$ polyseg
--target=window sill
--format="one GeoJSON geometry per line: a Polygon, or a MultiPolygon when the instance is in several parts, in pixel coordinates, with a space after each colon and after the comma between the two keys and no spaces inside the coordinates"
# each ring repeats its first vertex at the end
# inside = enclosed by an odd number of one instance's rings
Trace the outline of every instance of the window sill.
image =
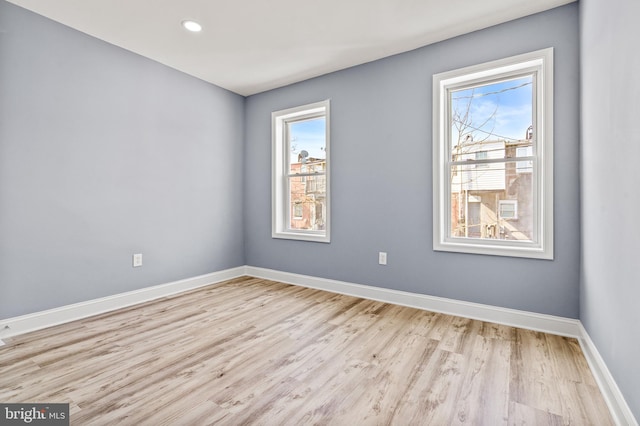
{"type": "Polygon", "coordinates": [[[486,241],[479,239],[471,239],[468,242],[461,239],[454,239],[442,242],[434,242],[434,251],[439,251],[485,255],[527,258],[549,260],[553,260],[553,250],[549,248],[545,249],[534,243],[528,243],[524,242],[517,245],[509,240],[490,240],[486,241]]]}
{"type": "Polygon", "coordinates": [[[272,232],[272,238],[277,239],[284,239],[313,242],[330,243],[330,239],[328,235],[324,234],[315,233],[299,232],[272,232]]]}

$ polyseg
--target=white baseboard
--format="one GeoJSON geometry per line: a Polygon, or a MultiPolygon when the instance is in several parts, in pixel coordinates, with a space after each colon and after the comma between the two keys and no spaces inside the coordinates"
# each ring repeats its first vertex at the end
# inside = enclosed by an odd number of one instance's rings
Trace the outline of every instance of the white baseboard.
{"type": "Polygon", "coordinates": [[[604,398],[617,425],[626,426],[638,426],[638,423],[603,359],[582,323],[580,323],[581,335],[579,340],[582,350],[604,398]]]}
{"type": "MultiPolygon", "coordinates": [[[[639,426],[610,372],[587,332],[579,320],[510,309],[444,298],[309,276],[250,266],[242,266],[200,276],[120,294],[8,319],[0,320],[0,338],[6,338],[137,304],[246,275],[316,289],[442,313],[575,338],[579,341],[586,358],[615,421],[619,426],[639,426]]],[[[0,347],[4,344],[0,339],[0,347]]]]}
{"type": "Polygon", "coordinates": [[[246,274],[256,277],[266,279],[353,296],[405,306],[506,325],[565,336],[578,338],[581,334],[578,320],[480,304],[383,288],[332,280],[297,274],[247,266],[246,274]]]}
{"type": "Polygon", "coordinates": [[[242,266],[190,278],[106,297],[87,301],[26,315],[0,320],[0,338],[7,338],[17,335],[80,319],[144,302],[239,277],[245,275],[245,267],[242,266]]]}

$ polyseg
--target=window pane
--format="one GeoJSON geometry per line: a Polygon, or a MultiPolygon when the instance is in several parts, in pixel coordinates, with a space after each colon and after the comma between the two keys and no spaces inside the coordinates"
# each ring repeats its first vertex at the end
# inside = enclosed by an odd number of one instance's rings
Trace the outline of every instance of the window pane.
{"type": "Polygon", "coordinates": [[[290,173],[308,173],[324,169],[326,166],[326,121],[324,117],[288,122],[289,166],[290,173]]]}
{"type": "Polygon", "coordinates": [[[289,229],[298,230],[302,230],[321,231],[325,229],[326,217],[326,175],[318,175],[316,176],[311,176],[289,177],[290,218],[289,229]]]}
{"type": "Polygon", "coordinates": [[[521,77],[450,91],[451,161],[467,163],[451,166],[451,237],[502,239],[531,241],[533,237],[533,223],[532,160],[516,161],[500,161],[533,155],[533,74],[521,77]],[[498,160],[495,162],[483,162],[487,160],[498,160]]]}
{"type": "Polygon", "coordinates": [[[452,161],[466,161],[476,159],[479,152],[486,152],[487,159],[513,158],[517,155],[515,147],[532,145],[534,135],[532,130],[533,86],[533,75],[526,76],[458,90],[453,90],[449,93],[450,99],[450,148],[450,157],[452,161]]]}
{"type": "Polygon", "coordinates": [[[518,173],[516,160],[507,162],[491,163],[484,169],[477,169],[474,164],[451,166],[451,194],[450,231],[452,237],[515,240],[532,241],[534,228],[533,193],[532,173],[518,173]]]}

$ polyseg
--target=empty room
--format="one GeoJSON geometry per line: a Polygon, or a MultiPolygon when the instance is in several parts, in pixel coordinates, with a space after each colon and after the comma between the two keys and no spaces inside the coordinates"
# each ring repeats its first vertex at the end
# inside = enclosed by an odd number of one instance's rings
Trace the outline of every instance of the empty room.
{"type": "Polygon", "coordinates": [[[635,0],[487,0],[356,0],[319,2],[187,0],[141,1],[0,0],[0,424],[82,425],[303,425],[637,425],[640,418],[640,312],[639,233],[640,178],[631,159],[640,157],[640,55],[636,55],[640,4],[635,0]]]}

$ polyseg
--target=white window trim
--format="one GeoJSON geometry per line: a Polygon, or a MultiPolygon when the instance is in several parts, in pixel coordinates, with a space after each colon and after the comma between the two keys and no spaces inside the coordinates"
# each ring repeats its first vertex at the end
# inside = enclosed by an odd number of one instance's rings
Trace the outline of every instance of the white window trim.
{"type": "Polygon", "coordinates": [[[451,71],[433,75],[433,248],[437,251],[442,251],[546,259],[553,259],[553,47],[541,50],[451,71]],[[534,213],[537,219],[534,228],[534,241],[530,242],[502,240],[463,238],[450,236],[450,172],[447,168],[447,145],[449,137],[447,90],[464,85],[486,82],[498,77],[518,74],[531,69],[538,73],[534,106],[534,128],[537,127],[537,146],[533,154],[536,180],[534,194],[534,213]]]}
{"type": "Polygon", "coordinates": [[[272,238],[299,240],[329,243],[330,239],[330,122],[330,100],[320,102],[273,112],[272,117],[272,238]],[[323,114],[325,118],[325,131],[326,143],[325,147],[326,161],[325,177],[326,181],[326,202],[325,229],[321,231],[295,230],[288,228],[287,224],[290,214],[288,202],[288,192],[286,174],[288,153],[286,149],[284,124],[288,121],[305,117],[317,116],[319,114],[323,114]]]}

